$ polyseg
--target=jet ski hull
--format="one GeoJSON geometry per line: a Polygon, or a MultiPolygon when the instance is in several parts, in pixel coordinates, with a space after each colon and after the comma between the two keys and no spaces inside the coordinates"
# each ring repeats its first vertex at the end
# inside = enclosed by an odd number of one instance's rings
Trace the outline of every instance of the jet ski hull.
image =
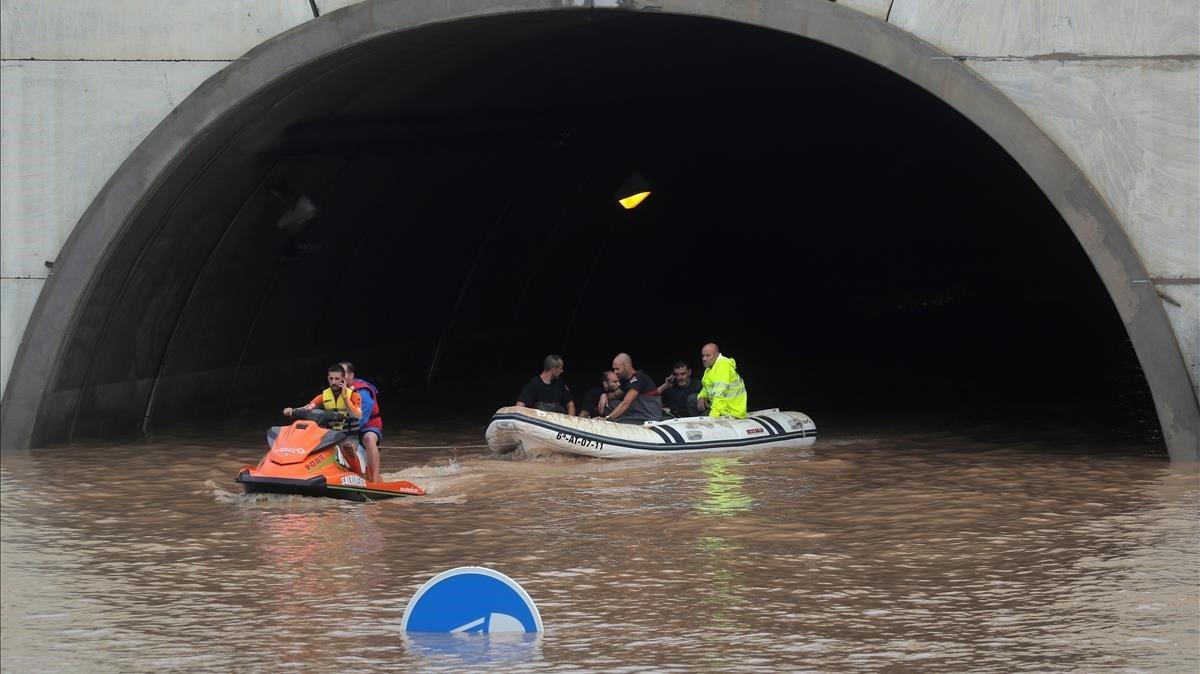
{"type": "Polygon", "coordinates": [[[326,497],[361,502],[408,496],[424,495],[424,491],[408,482],[387,482],[375,483],[365,482],[364,486],[340,485],[330,485],[324,476],[319,475],[309,478],[293,478],[256,475],[249,469],[243,469],[235,480],[243,485],[245,493],[267,493],[292,494],[316,497],[326,497]]]}
{"type": "Polygon", "coordinates": [[[407,481],[370,482],[364,477],[366,460],[365,452],[354,437],[345,432],[320,425],[325,417],[311,412],[289,426],[272,428],[268,433],[269,451],[257,466],[245,465],[236,478],[246,493],[276,493],[335,498],[356,501],[368,501],[426,494],[419,486],[407,481]]]}

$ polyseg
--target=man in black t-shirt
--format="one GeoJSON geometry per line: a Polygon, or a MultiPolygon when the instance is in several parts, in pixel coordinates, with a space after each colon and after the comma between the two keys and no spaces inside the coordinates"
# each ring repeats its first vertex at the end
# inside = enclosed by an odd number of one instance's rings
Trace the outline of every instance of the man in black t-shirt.
{"type": "Polygon", "coordinates": [[[605,419],[622,423],[640,424],[645,421],[658,421],[662,419],[662,410],[661,399],[658,388],[647,374],[634,368],[629,354],[621,353],[614,358],[613,365],[614,372],[620,377],[625,394],[621,402],[605,419]]]}
{"type": "Polygon", "coordinates": [[[673,372],[658,389],[661,396],[664,410],[669,410],[672,416],[679,418],[700,415],[696,397],[702,388],[699,381],[693,379],[691,369],[682,361],[678,361],[672,367],[673,372]]]}
{"type": "Polygon", "coordinates": [[[603,416],[614,410],[624,395],[619,379],[613,370],[606,370],[602,375],[601,386],[589,390],[585,395],[579,413],[580,417],[590,417],[603,416]],[[604,399],[604,409],[599,409],[602,395],[604,399]]]}
{"type": "Polygon", "coordinates": [[[544,359],[542,374],[532,378],[522,390],[516,403],[517,407],[526,407],[575,415],[575,407],[569,388],[562,382],[561,377],[565,369],[563,359],[559,356],[551,354],[544,359]]]}

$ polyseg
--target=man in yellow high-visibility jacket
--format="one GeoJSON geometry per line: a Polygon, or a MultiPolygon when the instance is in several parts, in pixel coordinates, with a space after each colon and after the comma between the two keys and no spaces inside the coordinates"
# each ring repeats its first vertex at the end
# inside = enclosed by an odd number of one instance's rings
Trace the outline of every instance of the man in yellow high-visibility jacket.
{"type": "Polygon", "coordinates": [[[697,405],[702,412],[707,408],[712,408],[708,415],[712,417],[728,416],[739,418],[745,418],[747,414],[747,392],[744,382],[736,370],[736,360],[721,354],[716,343],[708,343],[702,347],[701,359],[705,369],[701,382],[702,388],[697,397],[697,405]]]}

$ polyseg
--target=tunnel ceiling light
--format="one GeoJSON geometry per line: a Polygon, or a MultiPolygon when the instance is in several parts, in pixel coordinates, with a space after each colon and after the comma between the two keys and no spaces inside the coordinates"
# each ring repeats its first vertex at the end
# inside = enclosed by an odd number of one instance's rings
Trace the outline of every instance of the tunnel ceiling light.
{"type": "Polygon", "coordinates": [[[644,191],[617,200],[625,209],[629,210],[634,208],[642,202],[647,197],[652,193],[649,191],[644,191]]]}
{"type": "Polygon", "coordinates": [[[636,207],[646,199],[651,193],[649,182],[638,172],[634,172],[622,185],[618,191],[616,197],[619,204],[628,211],[636,207]]]}

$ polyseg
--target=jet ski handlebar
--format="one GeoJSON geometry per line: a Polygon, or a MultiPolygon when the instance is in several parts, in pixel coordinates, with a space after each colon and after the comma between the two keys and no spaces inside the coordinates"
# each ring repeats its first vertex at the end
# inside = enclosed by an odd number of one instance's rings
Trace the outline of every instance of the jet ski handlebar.
{"type": "Polygon", "coordinates": [[[311,421],[315,422],[318,426],[335,430],[343,430],[349,419],[347,412],[318,409],[296,408],[292,410],[292,416],[294,419],[311,421]]]}

